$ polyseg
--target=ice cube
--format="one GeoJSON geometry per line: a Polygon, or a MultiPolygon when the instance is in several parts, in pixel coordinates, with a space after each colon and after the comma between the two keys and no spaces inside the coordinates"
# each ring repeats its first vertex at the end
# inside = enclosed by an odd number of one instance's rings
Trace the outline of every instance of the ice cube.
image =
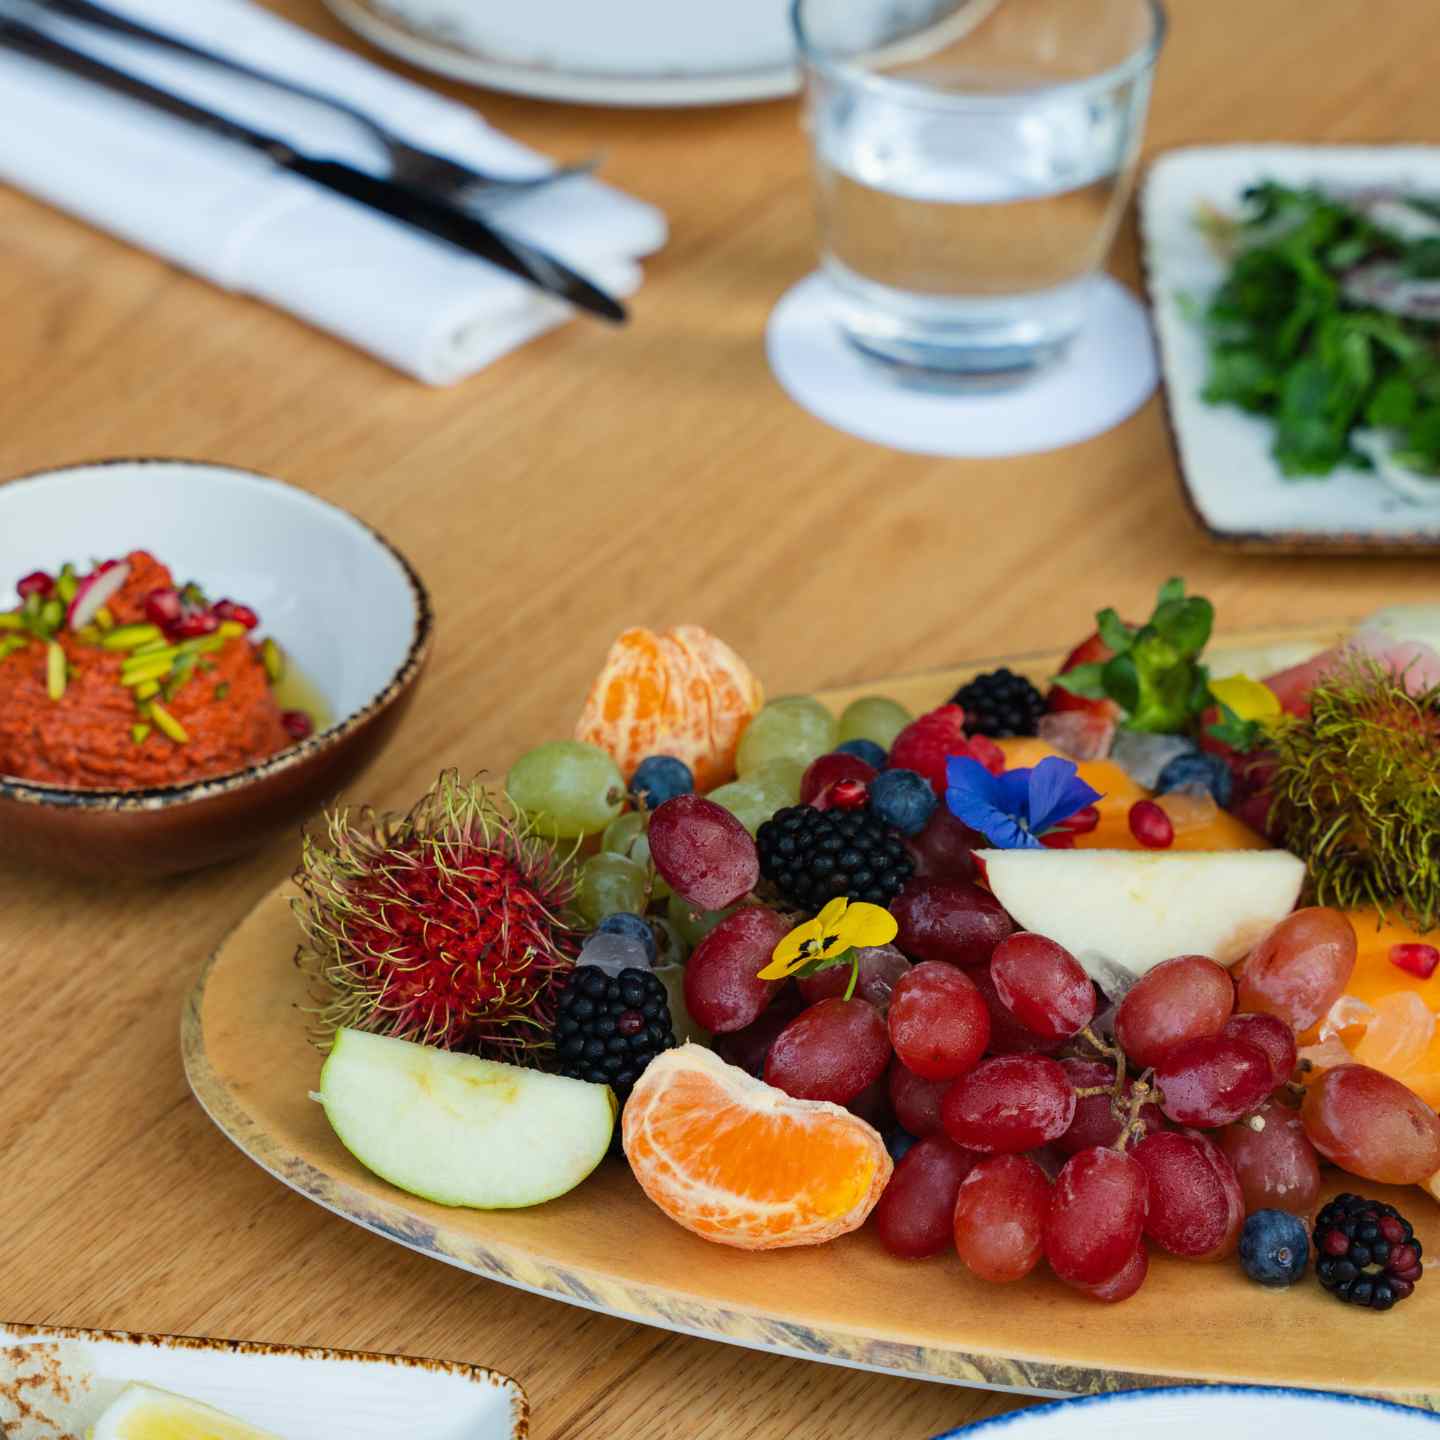
{"type": "Polygon", "coordinates": [[[1083,711],[1064,711],[1041,716],[1037,729],[1038,737],[1050,746],[1077,761],[1083,762],[1101,759],[1109,753],[1115,733],[1115,726],[1108,718],[1083,711]]]}
{"type": "Polygon", "coordinates": [[[1214,822],[1219,813],[1219,808],[1208,788],[1200,787],[1192,791],[1188,786],[1158,797],[1156,802],[1168,816],[1177,835],[1200,828],[1214,822]]]}
{"type": "Polygon", "coordinates": [[[1436,1030],[1436,1019],[1419,995],[1410,990],[1386,995],[1376,1001],[1375,1014],[1354,1050],[1355,1060],[1393,1075],[1402,1074],[1417,1065],[1428,1051],[1436,1030]]]}
{"type": "Polygon", "coordinates": [[[1121,766],[1134,781],[1148,790],[1155,790],[1161,772],[1170,761],[1195,749],[1193,742],[1181,736],[1135,732],[1122,730],[1115,735],[1109,758],[1121,766]]]}
{"type": "Polygon", "coordinates": [[[643,943],[636,937],[609,932],[594,932],[585,940],[577,964],[581,966],[594,966],[614,977],[627,968],[650,970],[649,952],[643,943]]]}

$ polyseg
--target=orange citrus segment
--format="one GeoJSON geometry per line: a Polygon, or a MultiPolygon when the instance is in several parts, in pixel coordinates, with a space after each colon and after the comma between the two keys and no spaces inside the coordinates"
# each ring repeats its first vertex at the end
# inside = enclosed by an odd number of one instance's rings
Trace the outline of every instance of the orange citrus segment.
{"type": "Polygon", "coordinates": [[[669,754],[689,764],[701,792],[714,787],[733,776],[735,753],[742,732],[764,701],[757,677],[733,650],[700,626],[681,625],[659,633],[641,628],[628,629],[616,639],[587,697],[575,730],[576,738],[608,750],[628,779],[640,761],[651,755],[669,754]]]}
{"type": "Polygon", "coordinates": [[[730,1065],[708,1049],[688,1043],[655,1058],[637,1084],[624,1110],[623,1137],[626,1158],[646,1194],[670,1218],[705,1239],[739,1248],[757,1250],[821,1243],[860,1227],[879,1198],[894,1168],[881,1137],[872,1127],[842,1107],[825,1102],[797,1100],[730,1065]]]}

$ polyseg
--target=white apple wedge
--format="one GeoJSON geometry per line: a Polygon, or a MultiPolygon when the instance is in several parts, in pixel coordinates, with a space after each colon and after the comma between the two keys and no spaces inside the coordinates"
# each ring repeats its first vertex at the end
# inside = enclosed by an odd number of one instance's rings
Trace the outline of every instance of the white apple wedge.
{"type": "Polygon", "coordinates": [[[1114,999],[1117,968],[1135,979],[1166,959],[1182,954],[1205,954],[1227,966],[1239,960],[1268,930],[1295,907],[1306,871],[1302,861],[1284,850],[1184,852],[980,849],[990,890],[1022,928],[1045,935],[1068,949],[1114,999]]]}
{"type": "Polygon", "coordinates": [[[355,1030],[341,1029],[322,1071],[319,1099],[339,1140],[366,1168],[403,1190],[444,1205],[486,1209],[520,1208],[538,1204],[568,1192],[588,1176],[606,1155],[614,1127],[616,1105],[610,1088],[355,1030]]]}

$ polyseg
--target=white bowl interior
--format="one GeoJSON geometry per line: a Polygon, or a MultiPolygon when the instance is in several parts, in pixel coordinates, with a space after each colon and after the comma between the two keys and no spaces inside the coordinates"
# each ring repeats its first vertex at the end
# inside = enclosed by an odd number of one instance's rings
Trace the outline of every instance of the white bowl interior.
{"type": "Polygon", "coordinates": [[[80,567],[143,547],[170,566],[178,583],[194,578],[212,599],[228,596],[252,606],[260,614],[260,635],[272,635],[328,703],[333,722],[357,713],[378,696],[405,662],[418,624],[416,599],[403,566],[392,552],[356,519],[298,489],[243,471],[188,461],[116,461],[59,470],[0,486],[0,609],[17,604],[14,582],[35,568],[51,570],[68,558],[80,567]]]}
{"type": "Polygon", "coordinates": [[[1105,1440],[1213,1440],[1220,1434],[1227,1440],[1273,1440],[1280,1435],[1303,1436],[1305,1440],[1437,1440],[1440,1435],[1440,1415],[1343,1395],[1289,1390],[1218,1386],[1127,1392],[1095,1396],[1008,1414],[945,1436],[942,1440],[1105,1440]]]}

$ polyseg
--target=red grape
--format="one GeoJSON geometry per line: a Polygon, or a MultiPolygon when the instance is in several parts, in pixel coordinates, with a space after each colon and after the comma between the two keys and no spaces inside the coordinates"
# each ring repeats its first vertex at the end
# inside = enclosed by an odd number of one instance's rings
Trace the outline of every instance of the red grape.
{"type": "Polygon", "coordinates": [[[989,1012],[981,995],[963,971],[942,962],[921,962],[896,984],[888,1015],[889,1037],[899,1059],[915,1074],[927,1080],[950,1080],[974,1068],[984,1053],[990,1038],[989,1012]]]}
{"type": "Polygon", "coordinates": [[[992,1054],[1000,1055],[1011,1054],[1048,1053],[1060,1048],[1064,1042],[1045,1039],[1028,1031],[1002,1002],[988,965],[969,968],[966,972],[987,1006],[990,1014],[991,1026],[989,1048],[992,1054]]]}
{"type": "Polygon", "coordinates": [[[1387,1184],[1419,1183],[1440,1170],[1440,1116],[1400,1082],[1374,1069],[1349,1063],[1326,1071],[1308,1090],[1300,1112],[1306,1134],[1319,1153],[1356,1176],[1387,1184]]]}
{"type": "Polygon", "coordinates": [[[883,1074],[892,1054],[884,1020],[873,1007],[863,1000],[831,998],[810,1007],[788,1023],[773,1042],[765,1061],[764,1080],[795,1098],[832,1101],[843,1106],[883,1074]]]}
{"type": "Polygon", "coordinates": [[[1074,1118],[1076,1096],[1066,1072],[1058,1062],[1043,1056],[1007,1056],[990,1058],[954,1082],[942,1101],[941,1114],[944,1129],[956,1143],[981,1152],[1017,1153],[1030,1150],[1064,1134],[1074,1118]]]}
{"type": "Polygon", "coordinates": [[[1272,1099],[1265,1102],[1253,1116],[1264,1122],[1262,1130],[1253,1130],[1246,1119],[1217,1132],[1216,1140],[1234,1169],[1244,1195],[1247,1213],[1262,1209],[1280,1209],[1306,1218],[1318,1203],[1321,1187],[1319,1163],[1298,1112],[1272,1099]]]}
{"type": "Polygon", "coordinates": [[[1315,1026],[1344,992],[1356,964],[1357,939],[1350,921],[1341,912],[1320,906],[1297,910],[1276,925],[1244,959],[1240,973],[1238,999],[1241,1010],[1276,1015],[1298,1033],[1315,1026]]]}
{"type": "Polygon", "coordinates": [[[977,1157],[938,1134],[916,1142],[899,1162],[874,1211],[874,1222],[879,1239],[890,1253],[905,1258],[918,1258],[938,1254],[949,1248],[953,1240],[956,1195],[977,1157]]]}
{"type": "Polygon", "coordinates": [[[764,906],[747,906],[725,918],[701,940],[684,968],[685,1005],[693,1019],[703,1028],[717,1034],[737,1031],[753,1023],[767,1007],[778,988],[778,982],[757,979],[757,972],[767,965],[777,944],[791,928],[778,913],[764,906]]]}
{"type": "Polygon", "coordinates": [[[945,880],[910,880],[889,907],[899,927],[897,946],[914,960],[944,961],[964,968],[988,963],[997,944],[1016,929],[1012,920],[991,894],[970,882],[945,880]]]}
{"type": "MultiPolygon", "coordinates": [[[[1123,1126],[1121,1118],[1115,1112],[1110,1094],[1078,1097],[1074,1118],[1068,1130],[1053,1143],[1067,1156],[1088,1148],[1111,1146],[1119,1137],[1123,1126]]],[[[1115,1077],[1114,1066],[1106,1062],[1081,1058],[1067,1058],[1060,1061],[1076,1090],[1113,1085],[1115,1077]]],[[[1148,1133],[1165,1128],[1163,1117],[1156,1104],[1146,1103],[1139,1111],[1148,1133]]],[[[1133,1082],[1126,1082],[1123,1093],[1127,1103],[1133,1088],[1133,1082]]]]}
{"type": "Polygon", "coordinates": [[[1160,1092],[1159,1104],[1164,1114],[1177,1123],[1209,1129],[1229,1124],[1252,1110],[1271,1093],[1271,1065],[1266,1053],[1247,1041],[1219,1035],[1192,1038],[1171,1049],[1155,1071],[1155,1082],[1160,1092]]]}
{"type": "Polygon", "coordinates": [[[648,831],[651,858],[659,875],[677,895],[701,910],[720,910],[742,898],[753,889],[759,878],[758,852],[751,837],[737,818],[714,802],[694,793],[679,795],[661,804],[652,815],[648,831]]]}
{"type": "Polygon", "coordinates": [[[1115,1278],[1140,1245],[1148,1204],[1149,1177],[1130,1154],[1106,1148],[1091,1148],[1072,1157],[1063,1168],[1052,1191],[1044,1232],[1045,1255],[1055,1273],[1066,1282],[1094,1287],[1115,1278]]]}
{"type": "Polygon", "coordinates": [[[1242,1190],[1228,1159],[1212,1144],[1200,1135],[1168,1131],[1148,1136],[1132,1152],[1149,1179],[1149,1206],[1144,1233],[1172,1253],[1189,1259],[1216,1260],[1234,1253],[1246,1212],[1242,1190]]]}
{"type": "Polygon", "coordinates": [[[1070,1282],[1071,1286],[1101,1303],[1118,1303],[1131,1297],[1140,1289],[1148,1275],[1148,1252],[1142,1239],[1135,1251],[1116,1274],[1107,1280],[1095,1285],[1088,1285],[1070,1282]]]}
{"type": "Polygon", "coordinates": [[[966,826],[942,804],[938,807],[925,827],[919,834],[907,839],[906,844],[916,861],[916,873],[919,877],[969,882],[975,878],[977,868],[973,852],[990,844],[984,836],[966,826]]]}
{"type": "Polygon", "coordinates": [[[799,803],[811,805],[840,781],[853,779],[868,783],[876,777],[876,769],[859,757],[843,752],[828,752],[812,761],[802,776],[799,793],[799,803]]]}
{"type": "Polygon", "coordinates": [[[941,1102],[950,1085],[950,1081],[935,1081],[924,1079],[910,1071],[897,1056],[890,1066],[888,1080],[889,1098],[900,1126],[911,1135],[922,1138],[941,1131],[941,1102]]]}
{"type": "Polygon", "coordinates": [[[1073,955],[1045,936],[1020,931],[1002,940],[991,957],[990,970],[999,998],[1027,1030],[1048,1040],[1066,1040],[1090,1023],[1096,1011],[1095,986],[1073,955]]]}
{"type": "Polygon", "coordinates": [[[1284,1021],[1273,1015],[1259,1014],[1239,1014],[1228,1020],[1220,1033],[1225,1036],[1245,1040],[1262,1050],[1270,1061],[1272,1090],[1278,1088],[1290,1080],[1298,1063],[1297,1045],[1294,1032],[1284,1021]]]}
{"type": "Polygon", "coordinates": [[[755,1076],[761,1076],[766,1057],[775,1039],[788,1023],[807,1006],[794,984],[782,981],[780,987],[770,1005],[755,1022],[741,1030],[715,1035],[713,1048],[728,1062],[755,1076]]]}
{"type": "Polygon", "coordinates": [[[1005,1154],[981,1158],[962,1180],[953,1209],[953,1236],[961,1260],[976,1276],[996,1284],[1022,1279],[1038,1264],[1043,1252],[1043,1232],[1052,1186],[1037,1162],[1025,1155],[1005,1154]]]}
{"type": "Polygon", "coordinates": [[[1235,988],[1228,971],[1215,961],[1202,955],[1184,955],[1165,961],[1142,976],[1123,998],[1116,1015],[1115,1037],[1131,1062],[1142,1070],[1157,1065],[1169,1049],[1186,1040],[1219,1033],[1234,1009],[1235,988]]]}
{"type": "MultiPolygon", "coordinates": [[[[854,994],[870,1002],[883,1015],[887,1012],[895,984],[911,967],[909,961],[892,945],[876,947],[860,947],[853,952],[859,963],[859,974],[854,994]]],[[[843,995],[850,982],[852,970],[849,963],[829,967],[798,981],[799,989],[809,1003],[816,1003],[823,999],[843,995]]]]}

